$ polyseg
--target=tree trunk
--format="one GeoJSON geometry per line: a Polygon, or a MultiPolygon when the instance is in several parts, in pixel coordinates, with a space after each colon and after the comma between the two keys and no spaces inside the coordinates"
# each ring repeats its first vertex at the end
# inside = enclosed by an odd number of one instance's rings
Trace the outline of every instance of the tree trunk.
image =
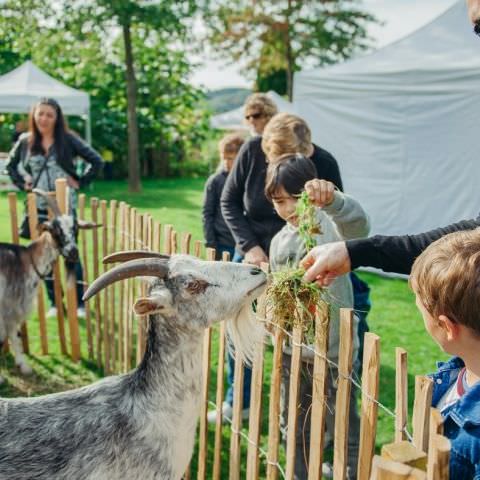
{"type": "Polygon", "coordinates": [[[127,23],[122,26],[125,52],[126,77],[127,89],[127,113],[128,135],[128,183],[130,192],[141,192],[140,172],[138,127],[136,112],[136,81],[133,63],[133,59],[131,38],[130,25],[127,23]]]}

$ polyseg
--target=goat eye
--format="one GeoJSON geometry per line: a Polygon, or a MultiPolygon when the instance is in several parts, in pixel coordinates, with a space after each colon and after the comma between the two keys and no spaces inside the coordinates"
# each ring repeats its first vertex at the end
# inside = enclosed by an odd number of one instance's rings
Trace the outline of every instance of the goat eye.
{"type": "Polygon", "coordinates": [[[198,294],[204,292],[209,285],[210,284],[206,281],[202,280],[191,280],[187,282],[186,286],[186,290],[190,293],[194,294],[198,294]]]}

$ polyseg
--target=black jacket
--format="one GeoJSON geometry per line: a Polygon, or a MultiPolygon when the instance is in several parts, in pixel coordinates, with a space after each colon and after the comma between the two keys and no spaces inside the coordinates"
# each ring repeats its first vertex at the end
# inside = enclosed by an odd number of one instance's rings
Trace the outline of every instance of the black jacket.
{"type": "MultiPolygon", "coordinates": [[[[79,182],[80,187],[88,185],[97,175],[103,164],[102,159],[98,153],[74,134],[67,133],[65,149],[65,155],[61,158],[57,158],[58,163],[66,173],[79,182]],[[84,174],[80,178],[76,172],[74,162],[74,157],[80,157],[89,164],[84,174]]],[[[13,183],[20,189],[24,190],[24,179],[18,170],[20,162],[29,174],[28,158],[30,154],[28,144],[29,134],[22,134],[19,139],[10,152],[7,162],[6,169],[13,183]]]]}
{"type": "Polygon", "coordinates": [[[361,266],[366,266],[378,268],[388,272],[409,274],[416,258],[432,243],[441,237],[449,233],[465,230],[471,230],[480,227],[480,215],[474,220],[466,220],[427,232],[416,235],[394,236],[384,236],[378,235],[371,238],[350,240],[346,242],[351,261],[351,266],[352,270],[361,266]]]}
{"type": "MultiPolygon", "coordinates": [[[[265,155],[261,147],[261,137],[254,137],[242,145],[233,168],[226,182],[221,199],[221,207],[223,215],[235,239],[238,248],[243,254],[255,246],[259,246],[268,254],[271,239],[286,223],[278,216],[273,207],[266,197],[264,192],[267,166],[265,155]]],[[[343,187],[338,165],[334,157],[328,152],[314,145],[314,152],[311,158],[317,169],[318,177],[333,182],[341,191],[343,187]]]]}
{"type": "Polygon", "coordinates": [[[234,239],[222,215],[220,204],[220,200],[225,183],[228,175],[227,171],[224,170],[211,175],[208,179],[205,186],[203,211],[202,212],[204,237],[207,247],[215,248],[219,245],[234,247],[235,243],[234,239]]]}

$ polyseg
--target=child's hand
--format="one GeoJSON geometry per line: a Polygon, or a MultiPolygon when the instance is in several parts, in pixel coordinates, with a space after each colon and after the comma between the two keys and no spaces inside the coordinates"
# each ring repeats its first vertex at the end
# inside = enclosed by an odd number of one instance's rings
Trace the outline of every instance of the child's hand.
{"type": "Polygon", "coordinates": [[[256,246],[252,248],[247,252],[246,253],[244,259],[244,263],[252,264],[255,265],[260,266],[262,262],[268,262],[268,258],[263,250],[260,246],[256,246]]]}
{"type": "Polygon", "coordinates": [[[328,205],[333,202],[334,198],[335,187],[333,183],[326,180],[320,179],[315,179],[307,181],[304,188],[308,195],[311,202],[317,207],[323,207],[328,205]]]}

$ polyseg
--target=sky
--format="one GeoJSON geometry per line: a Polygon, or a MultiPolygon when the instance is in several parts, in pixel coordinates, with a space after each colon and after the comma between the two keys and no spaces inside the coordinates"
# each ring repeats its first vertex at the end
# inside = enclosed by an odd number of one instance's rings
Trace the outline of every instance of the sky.
{"type": "MultiPolygon", "coordinates": [[[[362,0],[365,8],[376,16],[383,23],[379,25],[372,25],[369,33],[375,40],[376,47],[381,47],[401,38],[416,30],[429,22],[446,10],[458,0],[362,0]]],[[[228,65],[227,61],[223,60],[218,61],[205,56],[195,58],[196,63],[202,63],[196,70],[192,77],[192,81],[195,85],[205,87],[212,90],[227,87],[240,87],[251,88],[251,81],[241,75],[237,66],[228,65]]]]}

